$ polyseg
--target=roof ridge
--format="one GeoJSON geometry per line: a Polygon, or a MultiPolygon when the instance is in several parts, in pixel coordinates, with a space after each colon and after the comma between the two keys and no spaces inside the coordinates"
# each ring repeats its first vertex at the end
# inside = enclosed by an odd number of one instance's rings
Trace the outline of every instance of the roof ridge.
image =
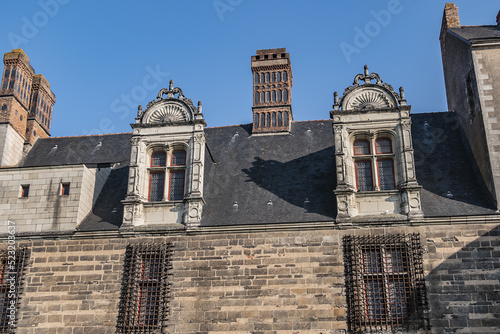
{"type": "Polygon", "coordinates": [[[43,139],[63,138],[75,138],[90,137],[107,136],[113,135],[128,134],[132,134],[132,132],[120,132],[122,133],[117,133],[101,134],[89,135],[71,136],[60,136],[44,138],[43,139]]]}

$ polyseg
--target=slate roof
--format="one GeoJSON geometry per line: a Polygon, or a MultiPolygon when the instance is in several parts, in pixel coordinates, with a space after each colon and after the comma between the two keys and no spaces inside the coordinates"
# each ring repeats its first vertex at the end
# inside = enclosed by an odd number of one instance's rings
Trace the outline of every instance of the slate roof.
{"type": "Polygon", "coordinates": [[[500,26],[494,25],[490,26],[486,25],[484,26],[462,26],[458,28],[447,28],[451,31],[455,33],[465,39],[473,42],[476,41],[494,39],[500,39],[500,26]]]}
{"type": "Polygon", "coordinates": [[[38,140],[29,153],[20,165],[22,167],[49,166],[80,164],[96,164],[115,163],[129,160],[131,145],[130,141],[131,133],[84,136],[66,137],[54,137],[38,140]]]}
{"type": "MultiPolygon", "coordinates": [[[[293,122],[290,135],[251,135],[251,124],[212,128],[206,128],[207,150],[205,165],[204,190],[205,204],[201,222],[203,226],[217,226],[249,224],[293,223],[334,221],[336,214],[336,203],[333,191],[336,187],[332,121],[328,120],[293,122]]],[[[467,152],[455,113],[436,113],[412,114],[412,132],[416,163],[417,179],[422,188],[422,206],[426,217],[494,214],[495,209],[480,180],[476,178],[477,173],[473,160],[467,152]]],[[[131,133],[108,135],[39,139],[21,165],[25,167],[76,164],[98,165],[119,162],[113,169],[91,213],[77,228],[82,231],[118,229],[121,223],[123,212],[122,200],[126,194],[131,133]],[[58,149],[50,153],[56,144],[58,149]]]]}
{"type": "Polygon", "coordinates": [[[423,187],[421,196],[423,212],[426,217],[473,215],[490,214],[495,213],[494,205],[488,196],[487,191],[479,179],[479,172],[471,156],[467,153],[465,140],[462,134],[458,118],[455,113],[444,112],[440,113],[426,113],[412,114],[412,135],[416,168],[417,181],[423,187]]]}
{"type": "Polygon", "coordinates": [[[245,125],[206,129],[207,144],[215,163],[206,155],[204,195],[206,203],[203,210],[201,226],[252,224],[279,222],[333,221],[336,214],[336,205],[333,191],[336,186],[335,163],[332,122],[328,120],[324,121],[293,122],[290,135],[266,135],[250,136],[251,125],[245,125]]]}

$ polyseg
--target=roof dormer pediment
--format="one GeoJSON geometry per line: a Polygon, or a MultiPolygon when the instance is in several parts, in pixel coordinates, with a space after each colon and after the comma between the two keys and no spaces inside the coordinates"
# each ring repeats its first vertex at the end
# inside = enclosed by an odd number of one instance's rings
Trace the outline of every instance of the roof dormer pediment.
{"type": "Polygon", "coordinates": [[[404,97],[404,91],[402,87],[399,89],[400,93],[396,93],[391,85],[384,83],[377,73],[369,73],[368,66],[365,65],[363,74],[356,75],[352,86],[347,87],[343,92],[343,96],[339,98],[337,92],[334,93],[334,111],[342,110],[345,111],[362,111],[395,108],[399,106],[406,105],[406,101],[404,97]]]}
{"type": "Polygon", "coordinates": [[[173,86],[173,80],[170,80],[169,88],[164,88],[160,90],[155,100],[148,103],[146,110],[142,111],[142,106],[138,106],[138,112],[136,120],[136,124],[147,125],[179,125],[203,119],[201,104],[199,101],[197,109],[191,100],[185,97],[181,89],[173,86]]]}

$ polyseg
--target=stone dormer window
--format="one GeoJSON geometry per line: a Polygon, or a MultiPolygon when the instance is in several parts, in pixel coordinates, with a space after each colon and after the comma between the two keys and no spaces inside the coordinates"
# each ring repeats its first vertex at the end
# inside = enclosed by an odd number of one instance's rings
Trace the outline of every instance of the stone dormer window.
{"type": "Polygon", "coordinates": [[[174,86],[171,80],[169,87],[161,89],[156,98],[148,104],[145,111],[139,106],[136,121],[132,126],[134,130],[132,137],[131,160],[127,196],[124,202],[124,222],[122,229],[134,228],[143,225],[160,225],[183,224],[188,228],[195,228],[199,226],[204,201],[203,196],[203,171],[205,148],[204,128],[206,124],[202,114],[201,101],[196,108],[190,99],[186,98],[180,88],[174,86]]]}
{"type": "Polygon", "coordinates": [[[331,113],[335,137],[337,187],[335,191],[337,197],[338,221],[349,220],[355,217],[380,216],[381,219],[403,220],[422,217],[420,206],[420,187],[416,180],[411,131],[410,106],[406,105],[403,88],[397,94],[390,85],[383,83],[379,75],[375,73],[369,73],[367,65],[363,73],[356,75],[352,86],[345,89],[342,97],[334,93],[334,109],[331,113]]]}

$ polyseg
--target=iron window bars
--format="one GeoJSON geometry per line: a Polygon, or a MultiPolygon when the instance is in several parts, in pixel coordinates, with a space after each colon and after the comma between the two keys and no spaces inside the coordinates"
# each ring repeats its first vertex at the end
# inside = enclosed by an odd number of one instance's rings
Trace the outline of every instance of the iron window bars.
{"type": "Polygon", "coordinates": [[[349,331],[353,333],[361,333],[400,329],[416,329],[429,327],[421,247],[419,234],[390,234],[375,236],[344,236],[344,254],[346,281],[346,293],[348,309],[348,321],[349,331]]]}
{"type": "Polygon", "coordinates": [[[171,245],[167,243],[159,244],[136,244],[127,246],[122,287],[120,309],[118,320],[118,329],[117,333],[160,333],[162,328],[166,327],[166,321],[169,311],[168,299],[170,290],[170,286],[168,282],[168,274],[170,269],[171,245]]]}
{"type": "Polygon", "coordinates": [[[28,258],[28,250],[25,248],[19,248],[15,251],[10,249],[0,252],[0,333],[12,333],[15,331],[17,318],[16,313],[18,309],[18,298],[21,291],[23,270],[28,258]]]}

